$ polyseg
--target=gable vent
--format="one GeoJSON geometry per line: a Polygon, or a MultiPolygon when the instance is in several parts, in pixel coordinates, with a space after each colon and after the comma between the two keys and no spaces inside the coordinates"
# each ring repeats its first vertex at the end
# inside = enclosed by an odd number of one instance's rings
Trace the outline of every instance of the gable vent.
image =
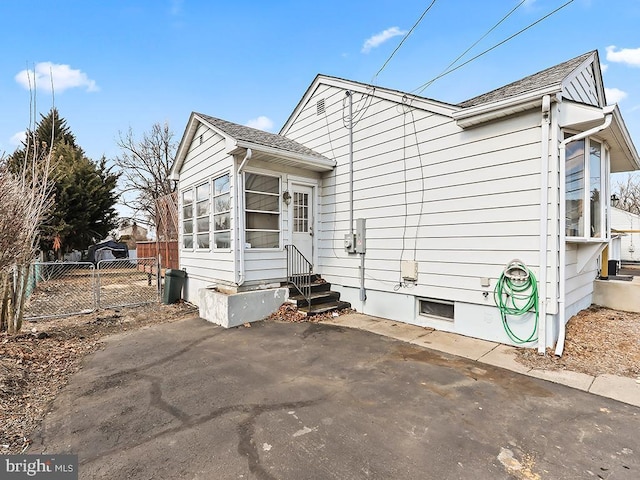
{"type": "Polygon", "coordinates": [[[324,98],[317,100],[317,115],[320,115],[325,113],[325,102],[324,98]]]}

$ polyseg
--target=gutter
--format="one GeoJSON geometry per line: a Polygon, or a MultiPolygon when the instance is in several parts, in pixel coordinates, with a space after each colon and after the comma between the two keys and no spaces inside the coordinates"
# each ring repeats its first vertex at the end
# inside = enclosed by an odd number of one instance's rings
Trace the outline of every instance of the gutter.
{"type": "Polygon", "coordinates": [[[239,258],[239,263],[238,274],[236,283],[238,287],[244,284],[245,280],[245,241],[246,243],[244,223],[240,218],[244,208],[243,181],[242,171],[252,156],[252,151],[249,147],[246,151],[245,156],[238,169],[236,180],[235,204],[235,219],[237,226],[236,244],[239,258]]]}
{"type": "Polygon", "coordinates": [[[599,132],[609,127],[613,118],[613,113],[606,113],[603,124],[563,140],[559,143],[560,179],[560,213],[559,218],[561,223],[560,228],[560,250],[559,259],[560,265],[558,309],[559,328],[558,339],[556,344],[555,355],[559,357],[563,354],[564,346],[566,335],[566,316],[565,307],[566,285],[566,226],[562,224],[566,218],[566,145],[571,142],[583,139],[599,132]]]}

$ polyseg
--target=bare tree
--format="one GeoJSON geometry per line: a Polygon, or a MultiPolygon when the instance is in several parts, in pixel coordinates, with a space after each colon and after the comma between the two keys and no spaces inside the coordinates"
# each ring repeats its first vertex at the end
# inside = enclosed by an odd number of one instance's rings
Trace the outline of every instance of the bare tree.
{"type": "Polygon", "coordinates": [[[0,305],[0,331],[19,332],[22,326],[30,267],[38,249],[40,228],[53,204],[52,185],[50,178],[52,167],[52,148],[45,143],[38,145],[34,138],[27,137],[25,155],[18,164],[10,165],[7,157],[0,158],[0,286],[1,290],[0,305]]]}
{"type": "Polygon", "coordinates": [[[612,202],[613,206],[631,213],[640,215],[640,176],[629,174],[625,180],[618,182],[614,190],[615,200],[612,202]]]}
{"type": "Polygon", "coordinates": [[[155,224],[156,214],[156,200],[160,197],[171,194],[175,189],[174,183],[168,178],[175,155],[177,145],[174,139],[174,135],[167,124],[154,123],[149,132],[144,132],[141,139],[137,139],[130,128],[125,135],[120,131],[118,145],[123,152],[113,160],[121,171],[122,187],[122,203],[134,211],[134,215],[139,214],[143,215],[142,221],[150,225],[155,224]]]}

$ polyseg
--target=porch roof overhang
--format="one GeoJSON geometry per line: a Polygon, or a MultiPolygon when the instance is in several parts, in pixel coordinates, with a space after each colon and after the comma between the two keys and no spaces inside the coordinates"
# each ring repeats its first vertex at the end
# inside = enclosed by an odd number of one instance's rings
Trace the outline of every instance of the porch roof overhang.
{"type": "Polygon", "coordinates": [[[327,172],[333,170],[336,165],[335,161],[324,157],[307,155],[302,153],[293,152],[277,148],[246,141],[227,138],[227,153],[231,155],[244,155],[249,148],[252,152],[251,159],[285,166],[301,168],[307,170],[317,172],[327,172]]]}
{"type": "Polygon", "coordinates": [[[612,105],[602,108],[571,102],[564,101],[561,105],[559,120],[559,127],[581,132],[602,125],[607,115],[612,115],[611,124],[605,129],[597,133],[597,137],[606,142],[609,147],[611,163],[611,173],[616,173],[640,170],[640,158],[617,105],[612,105]]]}

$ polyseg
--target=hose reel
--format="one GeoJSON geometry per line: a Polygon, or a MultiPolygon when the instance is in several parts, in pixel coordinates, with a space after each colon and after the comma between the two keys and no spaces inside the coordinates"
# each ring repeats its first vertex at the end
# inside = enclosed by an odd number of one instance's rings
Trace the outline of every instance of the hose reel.
{"type": "Polygon", "coordinates": [[[533,273],[522,261],[515,259],[507,264],[500,277],[494,290],[494,300],[500,311],[504,329],[510,339],[517,344],[529,343],[537,340],[537,335],[539,318],[537,281],[533,273]],[[521,338],[514,333],[509,323],[509,316],[516,316],[521,317],[531,312],[535,314],[535,318],[533,330],[527,338],[521,338]]]}

